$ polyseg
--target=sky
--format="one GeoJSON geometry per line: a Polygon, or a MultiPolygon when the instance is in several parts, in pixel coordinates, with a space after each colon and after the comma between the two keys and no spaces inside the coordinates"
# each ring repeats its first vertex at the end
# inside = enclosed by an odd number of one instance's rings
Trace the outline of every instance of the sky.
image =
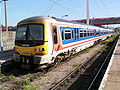
{"type": "MultiPolygon", "coordinates": [[[[36,16],[53,16],[59,18],[61,18],[69,20],[74,20],[85,19],[86,17],[86,0],[8,0],[7,3],[7,10],[8,26],[16,26],[18,22],[26,18],[36,16]],[[66,18],[65,15],[68,15],[66,18]]],[[[90,2],[90,18],[97,18],[114,17],[120,17],[120,0],[89,0],[90,2]]],[[[4,22],[4,2],[0,3],[0,24],[5,25],[4,22]]]]}

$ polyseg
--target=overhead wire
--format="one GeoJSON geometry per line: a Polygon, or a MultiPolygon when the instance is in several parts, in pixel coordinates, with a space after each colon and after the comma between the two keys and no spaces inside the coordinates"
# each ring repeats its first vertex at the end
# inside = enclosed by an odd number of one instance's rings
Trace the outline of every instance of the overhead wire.
{"type": "MultiPolygon", "coordinates": [[[[104,11],[105,9],[109,15],[107,16],[110,17],[111,13],[107,6],[107,4],[106,6],[103,0],[101,0],[102,3],[104,7],[104,11]]],[[[110,22],[108,19],[106,20],[109,22],[110,22]]],[[[115,22],[116,22],[116,20],[112,20],[115,22]]]]}
{"type": "Polygon", "coordinates": [[[64,9],[62,10],[69,12],[69,9],[66,7],[52,0],[48,0],[51,2],[52,2],[62,8],[64,9]]]}
{"type": "Polygon", "coordinates": [[[108,16],[110,15],[107,13],[106,12],[100,5],[100,4],[97,3],[96,0],[93,0],[98,7],[108,16]]]}
{"type": "MultiPolygon", "coordinates": [[[[68,13],[69,12],[70,14],[71,10],[73,14],[73,10],[74,11],[77,13],[81,13],[79,12],[74,9],[69,8],[64,6],[59,3],[55,2],[55,4],[62,8],[64,8],[62,9],[68,13]]],[[[49,1],[54,2],[53,0],[49,0],[49,1]]],[[[72,14],[74,17],[76,17],[76,16],[72,14]]]]}
{"type": "MultiPolygon", "coordinates": [[[[109,17],[108,11],[107,13],[105,10],[99,5],[101,4],[99,4],[94,0],[93,0],[94,2],[100,9],[101,10],[103,11],[105,15],[109,17]]],[[[106,21],[109,23],[109,20],[106,21]]]]}
{"type": "MultiPolygon", "coordinates": [[[[50,0],[48,1],[52,2],[45,10],[41,12],[42,15],[46,15],[48,12],[52,10],[55,5],[59,6],[59,7],[63,8],[63,9],[66,13],[70,13],[72,11],[73,14],[73,11],[75,11],[75,10],[72,10],[70,8],[64,6],[57,2],[59,0],[50,0]]],[[[72,16],[77,17],[75,15],[72,16]]],[[[76,11],[78,13],[80,12],[78,12],[76,11]]]]}
{"type": "Polygon", "coordinates": [[[86,10],[80,6],[77,2],[74,1],[76,0],[72,1],[74,0],[69,0],[69,2],[75,6],[79,7],[80,10],[84,12],[86,10]]]}
{"type": "MultiPolygon", "coordinates": [[[[75,6],[73,7],[78,7],[78,9],[76,9],[80,11],[78,12],[79,11],[77,11],[78,13],[75,13],[76,15],[79,14],[79,18],[80,18],[80,14],[81,16],[85,16],[81,14],[84,14],[85,13],[85,9],[80,6],[80,2],[79,4],[76,2],[72,0],[67,1],[73,5],[75,6]],[[82,13],[80,13],[81,12],[82,10],[82,13]]],[[[74,13],[74,10],[73,11],[74,13]]]]}
{"type": "MultiPolygon", "coordinates": [[[[105,4],[103,0],[100,1],[104,4],[103,5],[108,13],[110,14],[108,15],[111,15],[110,11],[106,5],[105,4]]],[[[116,20],[113,21],[116,22],[116,20]]]]}
{"type": "Polygon", "coordinates": [[[104,4],[103,5],[108,13],[110,14],[108,15],[111,15],[110,11],[106,5],[105,4],[103,0],[100,1],[104,4]]]}
{"type": "Polygon", "coordinates": [[[47,14],[51,9],[52,11],[53,6],[56,5],[63,8],[63,10],[69,12],[69,9],[68,11],[67,7],[62,6],[62,5],[56,2],[59,0],[52,1],[54,0],[48,0],[53,3],[49,5],[41,14],[43,15],[47,14]]]}
{"type": "Polygon", "coordinates": [[[54,2],[49,5],[46,9],[41,12],[42,15],[46,14],[49,10],[50,12],[51,7],[52,8],[56,1],[57,1],[59,0],[55,0],[54,2]]]}

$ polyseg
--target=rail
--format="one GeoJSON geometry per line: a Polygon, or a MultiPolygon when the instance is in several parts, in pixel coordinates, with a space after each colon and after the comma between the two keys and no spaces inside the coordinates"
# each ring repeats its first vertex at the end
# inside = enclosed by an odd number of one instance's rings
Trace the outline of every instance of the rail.
{"type": "Polygon", "coordinates": [[[106,62],[111,56],[111,55],[113,52],[115,46],[118,39],[117,38],[114,44],[108,54],[100,68],[95,76],[95,77],[91,83],[88,88],[88,90],[92,90],[91,89],[94,83],[102,69],[106,62]]]}
{"type": "MultiPolygon", "coordinates": [[[[57,90],[61,88],[62,85],[64,88],[65,81],[75,78],[75,74],[77,76],[78,74],[81,75],[76,78],[79,78],[82,74],[82,73],[78,71],[81,69],[90,67],[90,64],[91,66],[94,62],[95,61],[91,59],[96,58],[95,56],[91,56],[91,58],[85,62],[80,65],[76,68],[70,73],[65,77],[57,83],[51,88],[49,89],[52,90],[57,90]]],[[[102,69],[108,58],[110,58],[110,57],[115,46],[117,41],[117,38],[114,44],[109,52],[101,66],[98,68],[97,75],[96,73],[94,78],[91,79],[93,79],[87,88],[87,90],[91,90],[91,88],[93,85],[100,72],[102,69]]],[[[99,53],[98,51],[97,54],[99,53]]]]}
{"type": "MultiPolygon", "coordinates": [[[[52,90],[56,90],[60,88],[60,86],[62,86],[66,80],[70,80],[70,79],[75,77],[75,74],[76,76],[78,72],[80,76],[81,73],[79,73],[80,68],[81,69],[87,68],[86,67],[89,63],[94,62],[90,60],[92,60],[93,57],[94,59],[94,56],[91,56],[91,58],[81,64],[77,67],[70,73],[65,77],[57,83],[51,88],[49,89],[52,90]]],[[[97,51],[97,53],[98,53],[98,52],[97,51]]]]}

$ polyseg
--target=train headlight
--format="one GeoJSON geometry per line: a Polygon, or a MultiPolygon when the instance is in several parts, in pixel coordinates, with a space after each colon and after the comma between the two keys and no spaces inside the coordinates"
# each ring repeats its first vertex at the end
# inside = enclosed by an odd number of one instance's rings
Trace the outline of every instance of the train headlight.
{"type": "Polygon", "coordinates": [[[19,51],[19,49],[14,49],[17,51],[19,51]]]}
{"type": "Polygon", "coordinates": [[[33,50],[37,53],[38,52],[46,50],[44,48],[41,48],[33,50]]]}

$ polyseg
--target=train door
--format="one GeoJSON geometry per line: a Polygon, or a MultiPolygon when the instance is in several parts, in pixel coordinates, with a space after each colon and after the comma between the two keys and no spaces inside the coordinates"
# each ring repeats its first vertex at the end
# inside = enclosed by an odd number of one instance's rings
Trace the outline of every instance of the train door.
{"type": "Polygon", "coordinates": [[[74,32],[75,30],[75,40],[78,40],[79,38],[79,29],[77,28],[75,28],[74,32]]]}
{"type": "Polygon", "coordinates": [[[58,51],[60,47],[58,39],[58,33],[57,26],[52,26],[53,32],[53,39],[54,47],[54,51],[58,51]]]}

